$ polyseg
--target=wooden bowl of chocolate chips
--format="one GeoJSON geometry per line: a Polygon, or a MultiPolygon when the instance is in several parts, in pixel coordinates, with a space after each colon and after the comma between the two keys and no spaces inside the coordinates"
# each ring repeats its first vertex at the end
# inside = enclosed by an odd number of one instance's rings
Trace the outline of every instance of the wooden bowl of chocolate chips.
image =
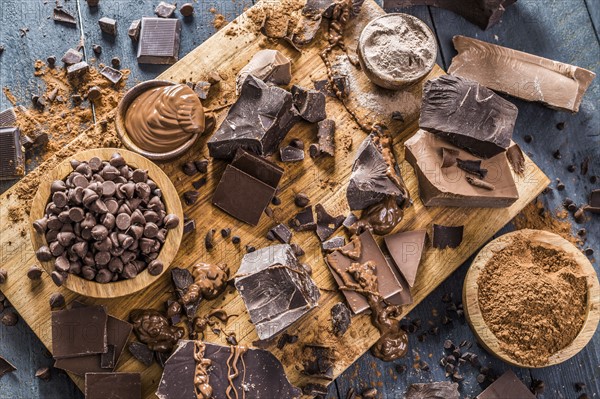
{"type": "Polygon", "coordinates": [[[170,179],[158,166],[144,157],[128,150],[113,148],[102,148],[82,151],[63,161],[42,180],[32,204],[30,214],[32,243],[37,258],[55,283],[78,294],[95,298],[114,298],[132,294],[146,288],[166,272],[178,251],[183,233],[183,211],[179,197],[170,179]]]}
{"type": "Polygon", "coordinates": [[[575,245],[555,233],[539,230],[525,229],[508,233],[493,240],[480,251],[467,272],[463,288],[463,302],[466,318],[478,341],[491,353],[508,363],[519,367],[540,368],[558,364],[574,356],[586,346],[596,332],[600,318],[600,286],[596,272],[588,259],[575,245]]]}

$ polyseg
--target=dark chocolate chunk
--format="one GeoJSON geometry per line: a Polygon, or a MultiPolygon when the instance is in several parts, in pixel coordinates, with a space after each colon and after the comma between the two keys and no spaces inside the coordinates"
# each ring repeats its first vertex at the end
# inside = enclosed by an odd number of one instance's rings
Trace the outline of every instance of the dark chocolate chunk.
{"type": "Polygon", "coordinates": [[[0,180],[10,180],[17,179],[25,175],[25,159],[21,145],[20,132],[17,127],[0,127],[0,180]]]}
{"type": "Polygon", "coordinates": [[[18,322],[19,318],[17,314],[17,313],[11,311],[7,311],[1,316],[0,321],[4,326],[10,327],[15,326],[18,322]]]}
{"type": "Polygon", "coordinates": [[[132,41],[137,41],[139,40],[141,24],[141,20],[137,19],[137,20],[132,21],[128,29],[128,35],[132,41]]]}
{"type": "Polygon", "coordinates": [[[584,206],[584,210],[593,213],[600,214],[600,189],[596,189],[596,190],[591,191],[589,198],[588,205],[584,206]]]}
{"type": "Polygon", "coordinates": [[[65,300],[64,296],[60,293],[56,292],[51,295],[49,299],[49,303],[50,307],[52,310],[63,307],[65,304],[65,300]]]}
{"type": "Polygon", "coordinates": [[[397,183],[401,182],[399,174],[394,170],[392,177],[388,174],[390,166],[383,155],[379,137],[370,135],[363,142],[359,148],[352,168],[352,172],[346,194],[349,205],[351,210],[364,209],[383,200],[388,196],[401,197],[405,197],[407,193],[403,187],[399,187],[397,183]]]}
{"type": "Polygon", "coordinates": [[[231,164],[227,166],[211,200],[213,204],[236,218],[252,225],[256,225],[259,221],[262,214],[272,199],[283,173],[282,169],[267,160],[240,149],[231,164]],[[252,201],[247,201],[247,198],[252,198],[252,201]]]}
{"type": "Polygon", "coordinates": [[[38,266],[35,265],[30,267],[27,273],[27,277],[32,280],[40,280],[43,272],[43,269],[42,269],[38,266]]]}
{"type": "Polygon", "coordinates": [[[309,206],[296,214],[290,221],[289,224],[295,231],[303,231],[316,230],[317,226],[314,220],[312,206],[309,206]]]}
{"type": "Polygon", "coordinates": [[[105,353],[107,349],[107,315],[104,306],[91,306],[89,307],[58,310],[52,312],[52,352],[55,358],[62,358],[98,354],[105,353]]]}
{"type": "Polygon", "coordinates": [[[214,236],[215,230],[213,229],[209,229],[206,234],[205,236],[205,240],[204,241],[206,250],[209,251],[213,249],[214,247],[214,236]]]}
{"type": "Polygon", "coordinates": [[[454,399],[460,399],[460,394],[458,390],[458,384],[447,381],[441,381],[443,382],[423,383],[419,383],[411,384],[407,390],[404,397],[406,399],[431,399],[435,398],[454,399]]]}
{"type": "Polygon", "coordinates": [[[195,314],[201,299],[199,295],[193,295],[189,294],[189,287],[194,283],[194,279],[190,271],[186,269],[176,268],[171,269],[171,275],[178,297],[183,303],[184,310],[188,318],[193,318],[195,314]]]}
{"type": "Polygon", "coordinates": [[[324,153],[330,156],[335,156],[335,130],[336,126],[334,121],[330,119],[324,119],[318,123],[318,132],[317,134],[320,153],[324,153]]]}
{"type": "Polygon", "coordinates": [[[336,236],[334,237],[329,239],[321,243],[321,246],[324,251],[329,252],[333,251],[342,247],[345,245],[345,238],[342,236],[336,236]]]}
{"type": "Polygon", "coordinates": [[[106,369],[114,369],[116,363],[115,354],[115,346],[113,345],[108,344],[107,347],[107,352],[100,355],[100,364],[101,368],[106,369]]]}
{"type": "MultiPolygon", "coordinates": [[[[203,359],[208,359],[211,363],[208,381],[212,389],[212,396],[216,398],[226,398],[228,393],[231,397],[262,399],[282,398],[297,399],[301,396],[301,391],[290,384],[287,378],[283,367],[277,358],[267,351],[262,349],[250,348],[244,350],[236,346],[225,346],[204,342],[203,359]],[[232,377],[232,370],[239,370],[239,377],[232,377]]],[[[191,341],[183,340],[165,364],[164,371],[157,392],[157,396],[163,399],[197,399],[195,391],[195,376],[196,364],[195,355],[198,341],[191,341]]]]}
{"type": "Polygon", "coordinates": [[[205,177],[203,177],[199,179],[192,182],[192,186],[197,190],[204,186],[207,182],[207,178],[205,177]]]}
{"type": "Polygon", "coordinates": [[[476,397],[479,399],[500,399],[510,397],[526,399],[535,399],[536,397],[518,378],[511,370],[508,370],[500,377],[476,397]]]}
{"type": "Polygon", "coordinates": [[[85,373],[85,399],[140,399],[142,398],[141,377],[140,373],[85,373]]]}
{"type": "Polygon", "coordinates": [[[461,243],[463,238],[463,234],[464,226],[446,226],[435,224],[433,224],[433,233],[432,244],[434,248],[442,249],[449,248],[457,248],[461,243]]]}
{"type": "Polygon", "coordinates": [[[117,32],[116,31],[116,20],[106,17],[102,17],[104,18],[99,19],[98,23],[102,32],[110,35],[115,36],[117,32]]]}
{"type": "Polygon", "coordinates": [[[457,167],[467,172],[475,175],[482,179],[483,179],[487,176],[488,170],[481,167],[482,160],[464,160],[457,157],[457,167]]]}
{"type": "Polygon", "coordinates": [[[0,357],[0,378],[9,373],[13,372],[17,370],[10,362],[1,356],[0,357]]]}
{"type": "Polygon", "coordinates": [[[210,154],[213,158],[231,159],[239,147],[258,155],[269,155],[275,152],[291,128],[295,125],[299,118],[292,102],[292,94],[278,87],[266,85],[263,81],[249,74],[242,85],[240,96],[236,102],[229,110],[225,119],[207,143],[210,154]]]}
{"type": "Polygon", "coordinates": [[[75,79],[80,78],[86,74],[89,70],[89,66],[85,61],[81,61],[81,62],[71,65],[70,64],[67,68],[67,75],[69,79],[75,79]]]}
{"type": "Polygon", "coordinates": [[[327,240],[342,224],[345,219],[344,215],[331,216],[320,203],[315,206],[315,210],[317,217],[317,226],[316,231],[317,235],[321,241],[327,240]]]}
{"type": "Polygon", "coordinates": [[[173,16],[174,12],[177,8],[175,4],[172,4],[162,1],[156,6],[155,10],[155,14],[159,17],[164,18],[169,18],[173,16]]]}
{"type": "Polygon", "coordinates": [[[305,345],[303,349],[303,373],[313,377],[319,378],[331,381],[333,380],[333,370],[336,358],[335,359],[335,354],[332,348],[315,344],[305,345]]]}
{"type": "Polygon", "coordinates": [[[271,83],[277,85],[286,85],[290,83],[291,79],[291,65],[290,60],[277,50],[269,49],[265,49],[257,52],[246,66],[241,69],[236,79],[236,93],[239,94],[243,91],[243,87],[248,76],[252,75],[256,79],[266,83],[271,83]]]}
{"type": "Polygon", "coordinates": [[[509,147],[518,111],[514,105],[493,92],[477,83],[460,77],[448,76],[441,77],[425,82],[421,114],[419,124],[421,128],[441,136],[455,145],[483,158],[489,158],[504,151],[509,147]]]}
{"type": "Polygon", "coordinates": [[[515,173],[520,176],[523,176],[525,171],[525,158],[523,153],[519,145],[514,143],[507,149],[506,155],[511,166],[515,173]]]}
{"type": "Polygon", "coordinates": [[[197,82],[194,86],[194,91],[201,100],[206,100],[208,96],[211,85],[209,82],[203,81],[199,81],[201,82],[197,82]]]}
{"type": "Polygon", "coordinates": [[[143,17],[141,21],[141,25],[137,56],[138,63],[157,64],[174,64],[179,58],[179,53],[181,26],[181,22],[177,19],[167,18],[151,18],[143,17]]]}
{"type": "Polygon", "coordinates": [[[350,88],[349,79],[347,75],[334,75],[332,79],[333,83],[333,88],[336,93],[338,93],[338,96],[342,98],[348,97],[350,93],[350,88]]]}
{"type": "Polygon", "coordinates": [[[150,367],[154,361],[154,352],[149,349],[147,345],[139,342],[131,342],[128,347],[128,349],[132,356],[146,366],[150,367]]]}
{"type": "Polygon", "coordinates": [[[114,84],[116,84],[120,82],[123,76],[123,73],[113,68],[108,66],[104,66],[104,67],[100,69],[100,74],[110,81],[114,84]]]}
{"type": "Polygon", "coordinates": [[[500,21],[505,11],[508,7],[516,2],[516,0],[496,0],[492,1],[486,0],[463,0],[459,2],[452,0],[384,0],[383,5],[384,10],[388,12],[398,8],[420,5],[424,5],[442,8],[449,10],[460,15],[469,21],[477,25],[482,29],[488,29],[500,21]]]}
{"type": "Polygon", "coordinates": [[[302,208],[307,206],[310,202],[310,200],[307,194],[300,192],[301,193],[296,193],[294,197],[294,201],[295,205],[302,208]]]}
{"type": "Polygon", "coordinates": [[[304,160],[305,155],[304,150],[290,145],[281,148],[280,151],[281,162],[296,162],[304,160]]]}
{"type": "Polygon", "coordinates": [[[183,195],[183,199],[187,205],[193,205],[198,199],[200,195],[199,191],[191,190],[190,191],[186,191],[183,195]]]}
{"type": "Polygon", "coordinates": [[[292,236],[292,232],[283,224],[278,224],[270,230],[274,237],[282,243],[284,244],[288,244],[291,240],[292,236]]]}
{"type": "Polygon", "coordinates": [[[261,340],[267,339],[285,329],[302,316],[317,306],[320,295],[318,287],[302,267],[296,258],[290,245],[286,244],[281,244],[260,249],[253,253],[245,255],[235,278],[235,285],[247,308],[252,322],[256,328],[258,335],[261,340]]]}
{"type": "Polygon", "coordinates": [[[63,23],[69,25],[76,26],[76,20],[75,16],[67,11],[61,7],[55,7],[53,11],[52,19],[57,22],[63,23]]]}
{"type": "Polygon", "coordinates": [[[351,212],[348,216],[344,219],[343,226],[348,229],[351,229],[352,226],[359,221],[359,219],[355,214],[351,212]]]}
{"type": "Polygon", "coordinates": [[[339,302],[334,305],[331,310],[331,314],[333,326],[333,333],[338,337],[342,337],[349,327],[351,323],[351,312],[347,306],[343,302],[339,302]]]}
{"type": "Polygon", "coordinates": [[[305,120],[313,123],[321,121],[326,118],[325,102],[325,95],[319,91],[306,89],[296,85],[293,85],[291,91],[294,104],[298,110],[300,116],[305,120]]]}

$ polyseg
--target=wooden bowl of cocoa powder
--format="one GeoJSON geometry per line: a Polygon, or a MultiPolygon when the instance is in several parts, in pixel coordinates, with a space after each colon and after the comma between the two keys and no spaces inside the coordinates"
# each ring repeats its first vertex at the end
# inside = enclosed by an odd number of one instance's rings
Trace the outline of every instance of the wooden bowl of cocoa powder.
{"type": "Polygon", "coordinates": [[[506,362],[519,367],[540,368],[558,364],[574,356],[586,346],[596,331],[600,317],[600,286],[595,270],[585,255],[570,242],[556,234],[546,231],[525,229],[506,234],[492,241],[481,250],[468,271],[463,288],[463,303],[468,323],[479,341],[488,351],[506,362]]]}

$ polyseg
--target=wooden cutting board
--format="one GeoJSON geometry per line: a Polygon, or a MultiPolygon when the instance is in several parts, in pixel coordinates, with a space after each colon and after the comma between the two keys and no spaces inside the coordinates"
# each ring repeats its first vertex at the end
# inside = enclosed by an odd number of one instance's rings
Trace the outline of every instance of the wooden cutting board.
{"type": "MultiPolygon", "coordinates": [[[[168,272],[153,285],[138,294],[111,300],[84,299],[54,285],[47,274],[40,283],[32,283],[26,276],[27,268],[36,263],[26,220],[16,220],[10,215],[13,207],[28,207],[17,195],[28,183],[44,177],[44,172],[82,146],[90,147],[90,136],[84,132],[65,148],[0,197],[0,222],[3,227],[0,239],[1,263],[10,276],[1,289],[23,318],[47,347],[51,348],[50,312],[48,299],[53,292],[62,291],[68,302],[77,298],[87,303],[104,304],[112,315],[126,319],[131,309],[152,307],[162,309],[166,300],[174,296],[168,272]]],[[[402,173],[414,202],[395,231],[426,229],[430,232],[432,223],[465,226],[464,240],[457,249],[437,250],[427,244],[412,293],[415,303],[404,308],[405,315],[422,300],[545,188],[550,181],[528,157],[525,176],[515,176],[520,197],[511,207],[500,209],[425,208],[419,200],[417,181],[412,169],[405,161],[401,162],[402,173]]],[[[321,33],[312,45],[300,54],[283,43],[269,43],[257,32],[256,15],[261,13],[258,3],[158,77],[178,82],[205,80],[209,72],[217,69],[224,78],[213,97],[232,99],[234,90],[235,75],[259,49],[268,47],[278,49],[293,60],[293,82],[309,88],[327,75],[318,53],[324,41],[321,33]]],[[[330,308],[343,298],[324,262],[316,235],[311,232],[295,233],[292,242],[298,243],[307,252],[302,261],[313,267],[313,277],[321,289],[320,306],[291,327],[287,332],[299,335],[299,343],[278,350],[274,342],[265,346],[283,362],[290,381],[301,388],[308,382],[327,383],[304,376],[298,361],[303,343],[321,343],[337,349],[335,376],[339,375],[376,341],[378,334],[367,315],[354,317],[349,331],[339,340],[331,332],[330,308]]],[[[328,96],[327,113],[337,124],[336,141],[337,149],[335,158],[307,159],[302,163],[280,164],[286,169],[280,187],[281,206],[274,207],[274,217],[285,222],[298,211],[293,202],[294,192],[308,193],[312,204],[322,203],[331,214],[348,214],[345,192],[355,151],[365,137],[342,104],[328,96]]],[[[184,206],[184,212],[197,221],[197,232],[185,235],[173,266],[190,268],[197,262],[226,262],[235,274],[247,243],[258,248],[272,244],[264,236],[276,222],[264,215],[257,227],[244,225],[210,204],[211,195],[225,166],[224,162],[212,161],[209,167],[207,184],[201,188],[201,198],[194,206],[184,206]],[[217,229],[215,248],[208,253],[204,247],[204,234],[211,228],[217,229]],[[243,240],[238,247],[220,236],[217,231],[227,227],[243,240]]],[[[371,118],[381,113],[388,116],[397,106],[405,120],[391,124],[397,158],[403,159],[403,142],[416,131],[422,86],[418,85],[403,93],[384,95],[387,109],[369,106],[370,92],[374,89],[365,76],[354,70],[349,105],[363,118],[371,118]]],[[[215,308],[222,308],[234,316],[221,330],[235,333],[239,343],[250,345],[258,338],[241,299],[232,287],[221,298],[201,304],[199,315],[215,308]]],[[[182,159],[161,165],[180,193],[192,189],[191,182],[201,176],[190,177],[183,174],[180,165],[186,161],[208,156],[204,137],[182,159]]],[[[142,372],[143,396],[152,399],[163,370],[156,364],[147,369],[125,352],[117,366],[118,371],[142,372]]],[[[367,0],[360,14],[347,30],[347,44],[351,50],[360,31],[369,21],[384,11],[371,0],[367,0]]],[[[316,127],[302,122],[289,133],[288,138],[301,138],[307,145],[316,141],[316,127]]],[[[218,336],[210,332],[205,339],[225,345],[225,334],[218,336]]],[[[439,76],[444,73],[437,65],[429,77],[439,76]]],[[[82,379],[72,376],[78,386],[83,387],[82,379]]],[[[209,101],[205,107],[216,107],[217,101],[209,101]]],[[[226,114],[224,110],[219,112],[219,123],[226,114]]]]}

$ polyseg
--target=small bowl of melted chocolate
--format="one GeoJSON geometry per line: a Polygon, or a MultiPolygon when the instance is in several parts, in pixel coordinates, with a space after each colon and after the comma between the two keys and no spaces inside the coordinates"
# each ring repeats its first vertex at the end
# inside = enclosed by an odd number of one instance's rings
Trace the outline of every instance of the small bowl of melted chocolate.
{"type": "Polygon", "coordinates": [[[200,99],[189,86],[161,80],[151,80],[138,84],[129,90],[118,105],[116,121],[117,132],[125,147],[150,159],[159,161],[172,159],[181,155],[191,147],[205,130],[205,118],[203,109],[200,99]]]}

